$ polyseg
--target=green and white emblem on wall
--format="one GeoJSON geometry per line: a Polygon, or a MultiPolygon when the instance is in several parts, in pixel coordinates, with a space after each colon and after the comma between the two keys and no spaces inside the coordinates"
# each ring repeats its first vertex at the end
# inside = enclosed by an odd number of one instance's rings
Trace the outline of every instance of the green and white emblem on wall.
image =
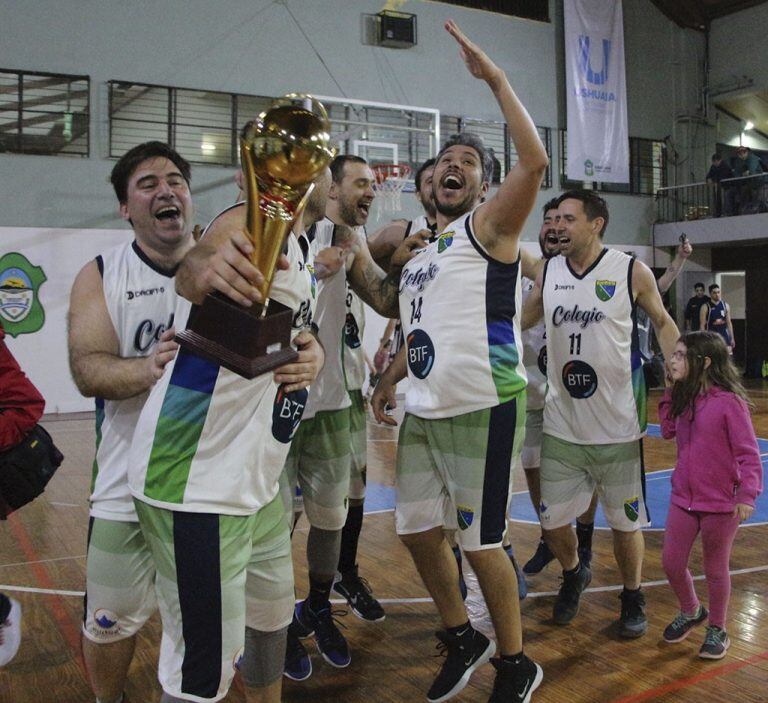
{"type": "Polygon", "coordinates": [[[41,267],[32,265],[23,254],[13,252],[0,256],[0,322],[7,333],[13,337],[23,334],[34,333],[43,327],[45,320],[45,312],[40,302],[38,292],[40,287],[47,279],[41,267]]]}

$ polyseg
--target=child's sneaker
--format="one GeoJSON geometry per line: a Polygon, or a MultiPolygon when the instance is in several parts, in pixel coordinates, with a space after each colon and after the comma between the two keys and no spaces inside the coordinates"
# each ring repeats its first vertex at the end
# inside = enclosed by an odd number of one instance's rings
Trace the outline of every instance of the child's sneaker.
{"type": "Polygon", "coordinates": [[[728,648],[730,647],[730,641],[725,630],[717,626],[708,626],[706,630],[705,640],[700,649],[699,654],[699,658],[712,659],[720,659],[724,657],[728,648]]]}
{"type": "Polygon", "coordinates": [[[693,628],[705,621],[708,616],[708,611],[700,603],[695,614],[690,616],[680,612],[676,617],[665,629],[663,633],[663,639],[669,643],[676,643],[685,639],[693,628]]]}

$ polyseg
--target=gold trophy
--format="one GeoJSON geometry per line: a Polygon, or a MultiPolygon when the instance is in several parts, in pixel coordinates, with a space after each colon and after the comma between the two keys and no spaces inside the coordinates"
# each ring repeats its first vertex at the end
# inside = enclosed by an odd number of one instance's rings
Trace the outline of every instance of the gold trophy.
{"type": "Polygon", "coordinates": [[[336,150],[330,146],[330,126],[325,109],[320,102],[308,95],[290,94],[275,101],[269,109],[245,127],[240,140],[240,152],[247,198],[246,227],[254,249],[251,260],[264,276],[264,282],[260,289],[264,302],[245,308],[219,293],[209,294],[203,304],[193,306],[186,329],[175,336],[179,344],[193,353],[213,361],[249,379],[295,360],[299,354],[290,345],[293,310],[268,297],[279,256],[296,219],[301,216],[316,179],[333,159],[336,150]]]}

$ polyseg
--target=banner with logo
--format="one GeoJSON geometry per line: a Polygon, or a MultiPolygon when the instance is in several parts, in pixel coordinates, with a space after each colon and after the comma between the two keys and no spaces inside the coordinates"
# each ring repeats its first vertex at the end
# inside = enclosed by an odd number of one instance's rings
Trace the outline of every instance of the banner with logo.
{"type": "Polygon", "coordinates": [[[629,144],[628,137],[622,6],[620,0],[564,0],[566,82],[567,104],[567,176],[569,180],[629,183],[629,144]]]}

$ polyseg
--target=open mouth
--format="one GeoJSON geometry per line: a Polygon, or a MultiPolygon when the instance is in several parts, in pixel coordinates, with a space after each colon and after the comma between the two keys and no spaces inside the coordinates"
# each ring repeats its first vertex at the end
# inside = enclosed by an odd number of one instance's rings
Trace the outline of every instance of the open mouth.
{"type": "Polygon", "coordinates": [[[167,206],[162,208],[155,213],[155,217],[160,220],[171,220],[180,217],[180,211],[178,207],[174,206],[167,206]]]}
{"type": "Polygon", "coordinates": [[[358,209],[367,217],[370,211],[371,201],[362,201],[358,203],[358,209]]]}
{"type": "Polygon", "coordinates": [[[561,243],[559,239],[555,233],[550,233],[545,236],[545,241],[547,245],[553,246],[557,246],[561,243]]]}
{"type": "Polygon", "coordinates": [[[453,174],[448,174],[450,175],[445,176],[442,182],[443,187],[447,189],[453,190],[457,190],[461,189],[463,185],[461,179],[457,176],[453,174]]]}

